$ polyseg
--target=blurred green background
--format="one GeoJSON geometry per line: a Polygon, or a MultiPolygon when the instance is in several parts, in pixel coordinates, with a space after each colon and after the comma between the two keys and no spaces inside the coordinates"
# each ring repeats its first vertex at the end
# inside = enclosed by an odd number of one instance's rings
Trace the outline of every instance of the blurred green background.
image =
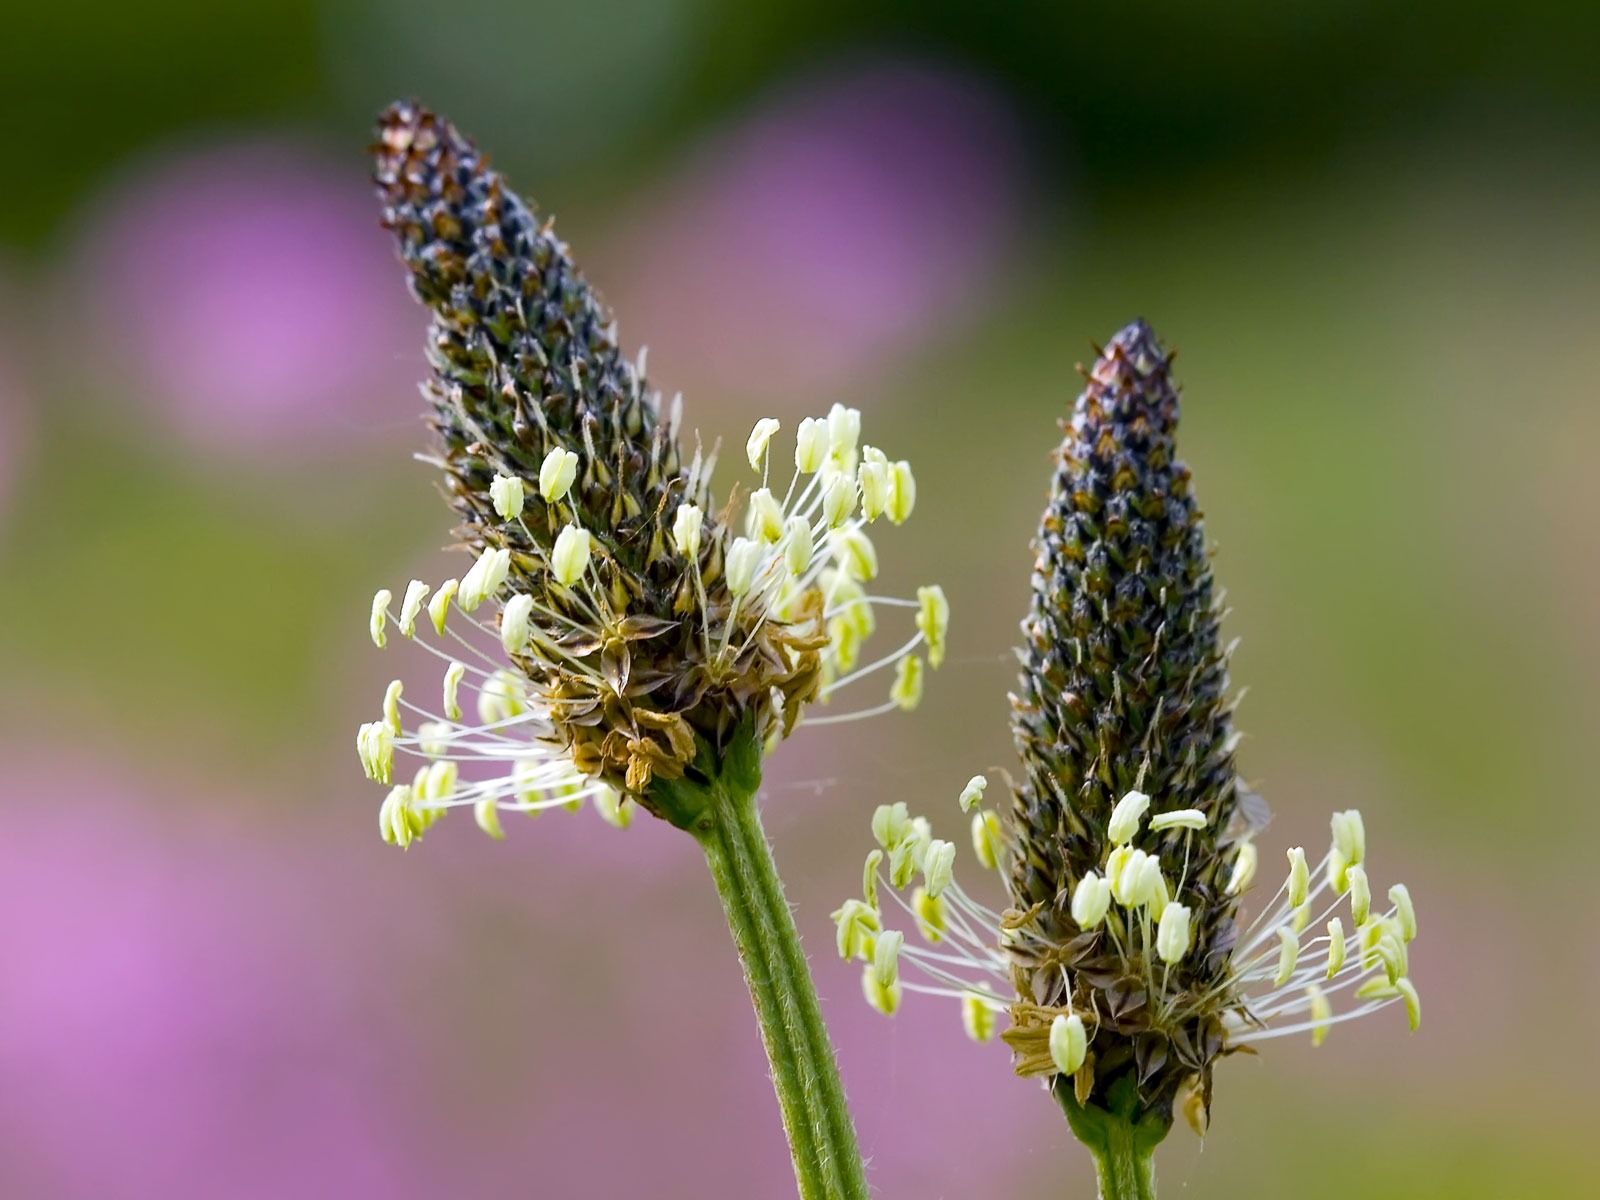
{"type": "Polygon", "coordinates": [[[418,450],[422,326],[364,189],[371,116],[393,96],[415,95],[453,117],[550,213],[691,425],[737,444],[760,414],[794,421],[840,400],[864,410],[868,439],[918,467],[918,514],[878,544],[891,585],[942,579],[957,614],[952,653],[918,714],[799,734],[772,759],[766,809],[883,1196],[1086,1195],[1086,1163],[1045,1095],[1010,1075],[1004,1049],[966,1044],[953,1011],[914,996],[892,1024],[864,1010],[852,970],[831,960],[828,912],[856,886],[871,806],[900,798],[954,826],[960,784],[1010,761],[1005,693],[1056,431],[1092,345],[1139,315],[1179,349],[1183,438],[1232,607],[1246,772],[1276,809],[1270,848],[1323,841],[1329,809],[1362,807],[1379,878],[1407,880],[1422,912],[1413,963],[1427,1015],[1413,1038],[1394,1014],[1222,1065],[1210,1139],[1176,1131],[1158,1159],[1167,1190],[1192,1196],[1581,1197],[1600,1191],[1593,1125],[1600,906],[1578,852],[1600,829],[1580,761],[1600,722],[1594,329],[1600,314],[1600,6],[1571,2],[1024,4],[610,0],[582,4],[155,0],[136,6],[67,1],[9,12],[0,53],[0,740],[0,894],[10,902],[0,1012],[0,1192],[11,1197],[783,1195],[791,1184],[754,1029],[695,848],[666,829],[550,818],[494,847],[454,820],[404,857],[383,847],[350,741],[396,668],[365,637],[371,590],[438,575],[449,521],[418,450]]]}

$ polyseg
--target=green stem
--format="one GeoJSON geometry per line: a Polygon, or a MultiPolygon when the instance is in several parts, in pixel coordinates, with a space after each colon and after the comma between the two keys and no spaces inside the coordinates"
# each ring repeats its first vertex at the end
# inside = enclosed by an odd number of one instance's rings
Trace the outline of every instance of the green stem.
{"type": "Polygon", "coordinates": [[[694,835],[705,853],[742,964],[763,1039],[791,1151],[800,1196],[805,1200],[866,1200],[869,1195],[855,1132],[807,963],[757,811],[755,795],[760,783],[760,750],[754,738],[742,729],[714,767],[704,754],[696,763],[703,781],[660,781],[650,795],[665,818],[694,835]]]}
{"type": "Polygon", "coordinates": [[[1072,1077],[1058,1077],[1054,1091],[1076,1138],[1089,1149],[1095,1160],[1100,1200],[1156,1200],[1153,1152],[1170,1127],[1170,1123],[1156,1114],[1140,1112],[1136,1087],[1130,1077],[1120,1080],[1110,1088],[1108,1108],[1079,1104],[1074,1093],[1072,1077]]]}

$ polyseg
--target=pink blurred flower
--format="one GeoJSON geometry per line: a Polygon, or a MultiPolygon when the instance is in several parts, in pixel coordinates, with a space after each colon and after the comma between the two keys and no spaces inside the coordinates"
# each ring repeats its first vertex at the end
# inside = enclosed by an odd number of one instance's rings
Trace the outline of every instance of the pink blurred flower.
{"type": "Polygon", "coordinates": [[[886,62],[853,73],[805,81],[709,144],[677,178],[646,199],[609,256],[612,269],[596,272],[631,335],[658,344],[662,378],[696,393],[703,384],[749,401],[836,387],[846,378],[969,313],[996,275],[1020,216],[1024,183],[1019,131],[1012,113],[980,81],[931,66],[886,62]]]}
{"type": "Polygon", "coordinates": [[[0,1194],[80,1197],[420,1197],[433,1195],[402,1148],[428,1131],[404,1099],[419,1088],[413,1068],[392,1047],[406,1033],[372,998],[382,984],[362,981],[378,916],[352,904],[349,873],[320,871],[311,857],[263,848],[237,830],[155,806],[111,769],[14,763],[7,795],[28,800],[12,807],[0,849],[0,903],[10,915],[0,1023],[0,1194]]]}
{"type": "MultiPolygon", "coordinates": [[[[0,1195],[69,1199],[406,1200],[523,1190],[559,1196],[775,1195],[792,1185],[776,1107],[745,992],[702,869],[681,896],[628,884],[596,886],[595,863],[562,864],[560,853],[600,820],[582,813],[542,847],[539,865],[500,858],[492,872],[455,854],[399,854],[379,844],[370,815],[309,831],[299,816],[292,841],[247,826],[242,801],[167,779],[158,794],[130,780],[124,767],[81,762],[66,750],[52,757],[8,753],[7,797],[14,800],[0,848],[0,901],[10,915],[0,1010],[0,1195]]],[[[603,827],[615,846],[601,856],[621,872],[654,857],[647,843],[603,827]]]]}
{"type": "Polygon", "coordinates": [[[199,149],[150,164],[105,202],[83,240],[70,308],[73,322],[87,311],[99,335],[80,344],[109,348],[94,367],[122,402],[130,392],[156,403],[192,442],[244,458],[289,447],[343,452],[358,439],[414,438],[418,427],[415,381],[421,377],[422,313],[406,294],[357,160],[331,165],[303,146],[271,141],[199,149]]]}

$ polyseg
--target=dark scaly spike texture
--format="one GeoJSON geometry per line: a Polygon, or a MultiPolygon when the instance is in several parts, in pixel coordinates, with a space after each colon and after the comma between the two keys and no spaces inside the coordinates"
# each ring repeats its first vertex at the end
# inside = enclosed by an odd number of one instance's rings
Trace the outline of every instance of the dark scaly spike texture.
{"type": "Polygon", "coordinates": [[[381,114],[373,153],[384,224],[395,236],[414,294],[433,313],[428,346],[433,375],[425,386],[460,542],[475,554],[491,547],[510,551],[510,569],[499,599],[529,592],[554,619],[545,630],[559,653],[530,648],[515,660],[550,705],[551,721],[578,769],[615,784],[655,812],[649,782],[682,777],[708,743],[714,755],[749,715],[760,736],[789,729],[820,680],[821,594],[796,622],[766,621],[734,604],[722,572],[723,536],[710,504],[707,467],[699,457],[683,466],[673,418],[664,420],[659,399],[620,352],[612,318],[552,231],[450,123],[415,103],[401,102],[381,114]],[[569,507],[595,542],[596,606],[551,583],[546,566],[569,507]],[[668,538],[674,514],[687,501],[705,512],[697,591],[668,538]],[[562,505],[546,505],[533,497],[545,455],[557,447],[578,455],[577,479],[562,505]],[[500,520],[490,486],[496,472],[525,480],[529,497],[520,522],[500,520]],[[706,629],[734,623],[734,654],[712,661],[706,629]]]}
{"type": "MultiPolygon", "coordinates": [[[[1020,694],[1013,697],[1013,732],[1026,773],[1015,794],[1011,828],[1014,856],[1009,885],[1016,907],[1036,913],[1014,969],[1020,997],[1099,1016],[1089,1077],[1077,1080],[1081,1099],[1102,1105],[1117,1080],[1133,1074],[1143,1108],[1170,1118],[1174,1096],[1187,1084],[1208,1098],[1211,1066],[1223,1047],[1220,1019],[1227,997],[1198,1001],[1221,981],[1236,933],[1223,852],[1236,828],[1237,787],[1220,613],[1189,470],[1175,455],[1180,396],[1170,374],[1170,358],[1146,323],[1137,320],[1116,334],[1094,364],[1070,419],[1037,541],[1031,607],[1024,624],[1020,694]],[[1121,954],[1103,926],[1089,933],[1078,930],[1069,912],[1070,890],[1087,871],[1101,868],[1110,846],[1106,828],[1115,802],[1135,788],[1153,797],[1152,813],[1194,807],[1209,816],[1208,829],[1191,836],[1187,880],[1172,900],[1190,905],[1197,921],[1191,953],[1174,967],[1167,997],[1179,992],[1193,1002],[1168,1008],[1150,994],[1145,973],[1121,954]]],[[[1174,883],[1185,852],[1183,830],[1153,833],[1145,826],[1132,844],[1167,861],[1174,883]]]]}
{"type": "MultiPolygon", "coordinates": [[[[573,490],[585,528],[605,540],[629,584],[648,580],[652,537],[658,533],[668,494],[682,488],[678,446],[657,412],[659,402],[618,349],[612,317],[573,263],[566,246],[452,125],[413,103],[398,103],[380,117],[375,175],[384,207],[382,223],[394,233],[415,294],[434,314],[428,348],[435,377],[427,384],[454,505],[463,522],[466,542],[476,547],[505,544],[508,534],[494,513],[488,487],[496,470],[534,480],[548,450],[559,446],[580,455],[579,479],[573,490]]],[[[560,529],[529,527],[534,540],[547,547],[560,529]]]]}

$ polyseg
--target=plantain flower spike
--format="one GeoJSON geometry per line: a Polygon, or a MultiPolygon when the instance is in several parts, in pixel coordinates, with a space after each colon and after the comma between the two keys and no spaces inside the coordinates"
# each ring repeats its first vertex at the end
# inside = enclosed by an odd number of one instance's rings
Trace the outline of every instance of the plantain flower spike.
{"type": "MultiPolygon", "coordinates": [[[[965,891],[952,864],[938,864],[945,921],[936,950],[907,941],[898,960],[927,978],[915,991],[944,993],[960,1002],[965,1027],[986,1029],[974,1008],[1010,1018],[1001,1038],[1012,1050],[1016,1073],[1049,1080],[1076,1133],[1093,1147],[1104,1142],[1106,1121],[1125,1122],[1145,1158],[1181,1111],[1202,1132],[1209,1117],[1214,1067],[1220,1057],[1276,1036],[1300,1033],[1321,1045],[1331,1026],[1398,1003],[1416,1027],[1421,999],[1406,972],[1417,920],[1410,892],[1395,884],[1384,912],[1374,905],[1363,822],[1356,810],[1335,814],[1327,851],[1315,864],[1296,847],[1274,896],[1247,921],[1240,912],[1261,860],[1253,841],[1270,814],[1238,776],[1220,608],[1188,468],[1175,456],[1179,398],[1169,373],[1170,357],[1142,321],[1117,333],[1093,366],[1073,411],[1038,536],[1020,686],[1012,700],[1015,743],[1024,769],[1006,816],[977,807],[976,865],[1003,871],[1010,905],[998,912],[965,891]]],[[[976,780],[960,792],[963,813],[982,802],[976,780]]],[[[872,915],[887,927],[888,912],[872,904],[872,915]]]]}
{"type": "MultiPolygon", "coordinates": [[[[619,347],[616,324],[552,230],[451,124],[414,103],[399,103],[381,115],[374,150],[377,193],[416,298],[431,311],[427,397],[435,446],[425,460],[438,469],[471,565],[432,591],[421,629],[415,621],[429,586],[414,582],[396,616],[387,588],[375,596],[368,626],[374,643],[385,646],[389,624],[448,665],[443,714],[396,697],[390,708],[409,718],[364,726],[358,747],[367,774],[388,784],[396,755],[414,758],[419,780],[387,802],[382,826],[388,840],[407,846],[447,807],[469,807],[489,836],[501,836],[500,810],[533,813],[592,800],[616,823],[635,806],[673,821],[673,781],[715,778],[734,749],[755,757],[794,729],[809,709],[876,679],[874,701],[812,719],[818,724],[910,708],[921,690],[923,657],[936,666],[944,651],[948,609],[937,587],[912,600],[867,593],[878,562],[861,510],[860,414],[845,407],[802,423],[798,443],[783,446],[778,421],[762,418],[747,442],[759,503],[741,516],[737,500],[714,504],[710,481],[716,452],[683,448],[679,401],[665,404],[619,347]],[[866,667],[855,667],[877,610],[903,616],[907,638],[866,667]],[[477,723],[462,719],[461,688],[477,690],[477,723]],[[462,768],[448,779],[430,772],[442,762],[462,768]]],[[[891,490],[893,516],[910,512],[909,467],[891,490]]]]}

